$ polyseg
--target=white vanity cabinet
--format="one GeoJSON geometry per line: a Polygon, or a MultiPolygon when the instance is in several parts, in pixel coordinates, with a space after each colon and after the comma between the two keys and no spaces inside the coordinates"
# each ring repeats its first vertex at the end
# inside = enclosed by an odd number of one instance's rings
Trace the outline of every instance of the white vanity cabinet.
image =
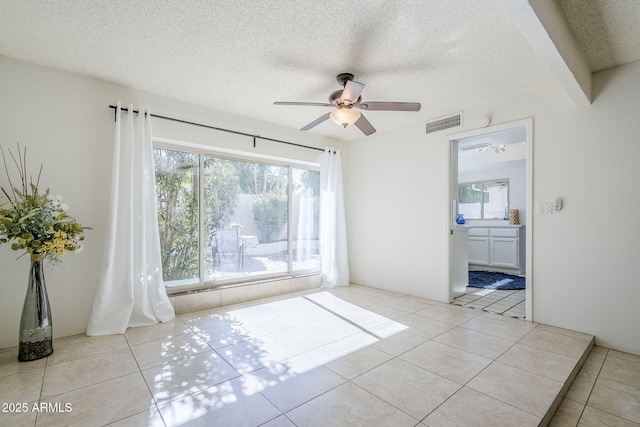
{"type": "Polygon", "coordinates": [[[510,268],[519,269],[519,240],[520,228],[492,228],[490,231],[490,265],[494,267],[510,268]]]}
{"type": "Polygon", "coordinates": [[[524,257],[524,226],[508,226],[492,227],[484,226],[482,227],[469,227],[468,240],[469,264],[472,266],[477,266],[490,267],[491,270],[515,272],[520,273],[523,271],[525,262],[524,257]]]}
{"type": "Polygon", "coordinates": [[[488,228],[469,228],[468,235],[468,260],[469,264],[488,266],[490,265],[490,239],[489,235],[490,233],[488,228]]]}

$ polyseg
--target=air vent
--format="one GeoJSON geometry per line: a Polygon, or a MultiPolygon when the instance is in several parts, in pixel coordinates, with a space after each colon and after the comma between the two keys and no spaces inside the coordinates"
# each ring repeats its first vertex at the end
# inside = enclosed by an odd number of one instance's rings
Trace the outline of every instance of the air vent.
{"type": "Polygon", "coordinates": [[[426,134],[450,128],[460,126],[462,122],[462,113],[454,115],[437,120],[426,123],[426,134]]]}

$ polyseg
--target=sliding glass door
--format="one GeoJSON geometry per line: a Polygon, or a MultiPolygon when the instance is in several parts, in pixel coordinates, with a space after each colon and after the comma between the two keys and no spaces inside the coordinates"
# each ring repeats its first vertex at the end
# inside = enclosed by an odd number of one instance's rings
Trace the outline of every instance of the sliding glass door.
{"type": "Polygon", "coordinates": [[[189,152],[163,148],[155,148],[159,224],[163,263],[163,275],[167,286],[173,287],[233,283],[263,277],[281,276],[298,272],[319,271],[318,221],[319,171],[289,166],[218,157],[207,153],[189,152]]]}

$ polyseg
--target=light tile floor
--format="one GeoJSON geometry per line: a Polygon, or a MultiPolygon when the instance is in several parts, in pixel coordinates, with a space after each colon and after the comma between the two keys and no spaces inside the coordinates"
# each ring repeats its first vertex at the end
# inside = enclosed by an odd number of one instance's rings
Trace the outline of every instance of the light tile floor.
{"type": "Polygon", "coordinates": [[[551,422],[549,426],[578,426],[582,427],[621,426],[640,426],[640,356],[633,355],[595,346],[567,393],[551,422]]]}
{"type": "Polygon", "coordinates": [[[489,312],[503,315],[508,317],[512,317],[524,319],[526,316],[526,290],[495,290],[467,287],[464,295],[454,299],[453,304],[465,307],[478,309],[489,312]]]}
{"type": "MultiPolygon", "coordinates": [[[[183,315],[168,323],[129,329],[125,335],[99,337],[75,336],[54,340],[55,353],[43,360],[18,363],[15,348],[0,350],[0,426],[112,425],[117,426],[359,426],[438,426],[447,425],[536,426],[551,421],[550,407],[559,405],[566,379],[576,375],[593,342],[593,336],[466,308],[360,286],[351,286],[330,291],[315,290],[183,315]]],[[[640,357],[597,348],[587,360],[553,421],[554,425],[592,425],[615,416],[629,425],[640,420],[640,357]]]]}

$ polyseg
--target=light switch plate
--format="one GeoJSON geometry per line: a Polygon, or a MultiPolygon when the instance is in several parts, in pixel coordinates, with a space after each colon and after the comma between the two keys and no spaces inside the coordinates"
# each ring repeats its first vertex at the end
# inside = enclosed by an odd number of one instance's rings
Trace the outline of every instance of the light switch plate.
{"type": "Polygon", "coordinates": [[[551,215],[553,210],[553,203],[551,202],[538,202],[537,205],[537,213],[540,215],[551,215]]]}

